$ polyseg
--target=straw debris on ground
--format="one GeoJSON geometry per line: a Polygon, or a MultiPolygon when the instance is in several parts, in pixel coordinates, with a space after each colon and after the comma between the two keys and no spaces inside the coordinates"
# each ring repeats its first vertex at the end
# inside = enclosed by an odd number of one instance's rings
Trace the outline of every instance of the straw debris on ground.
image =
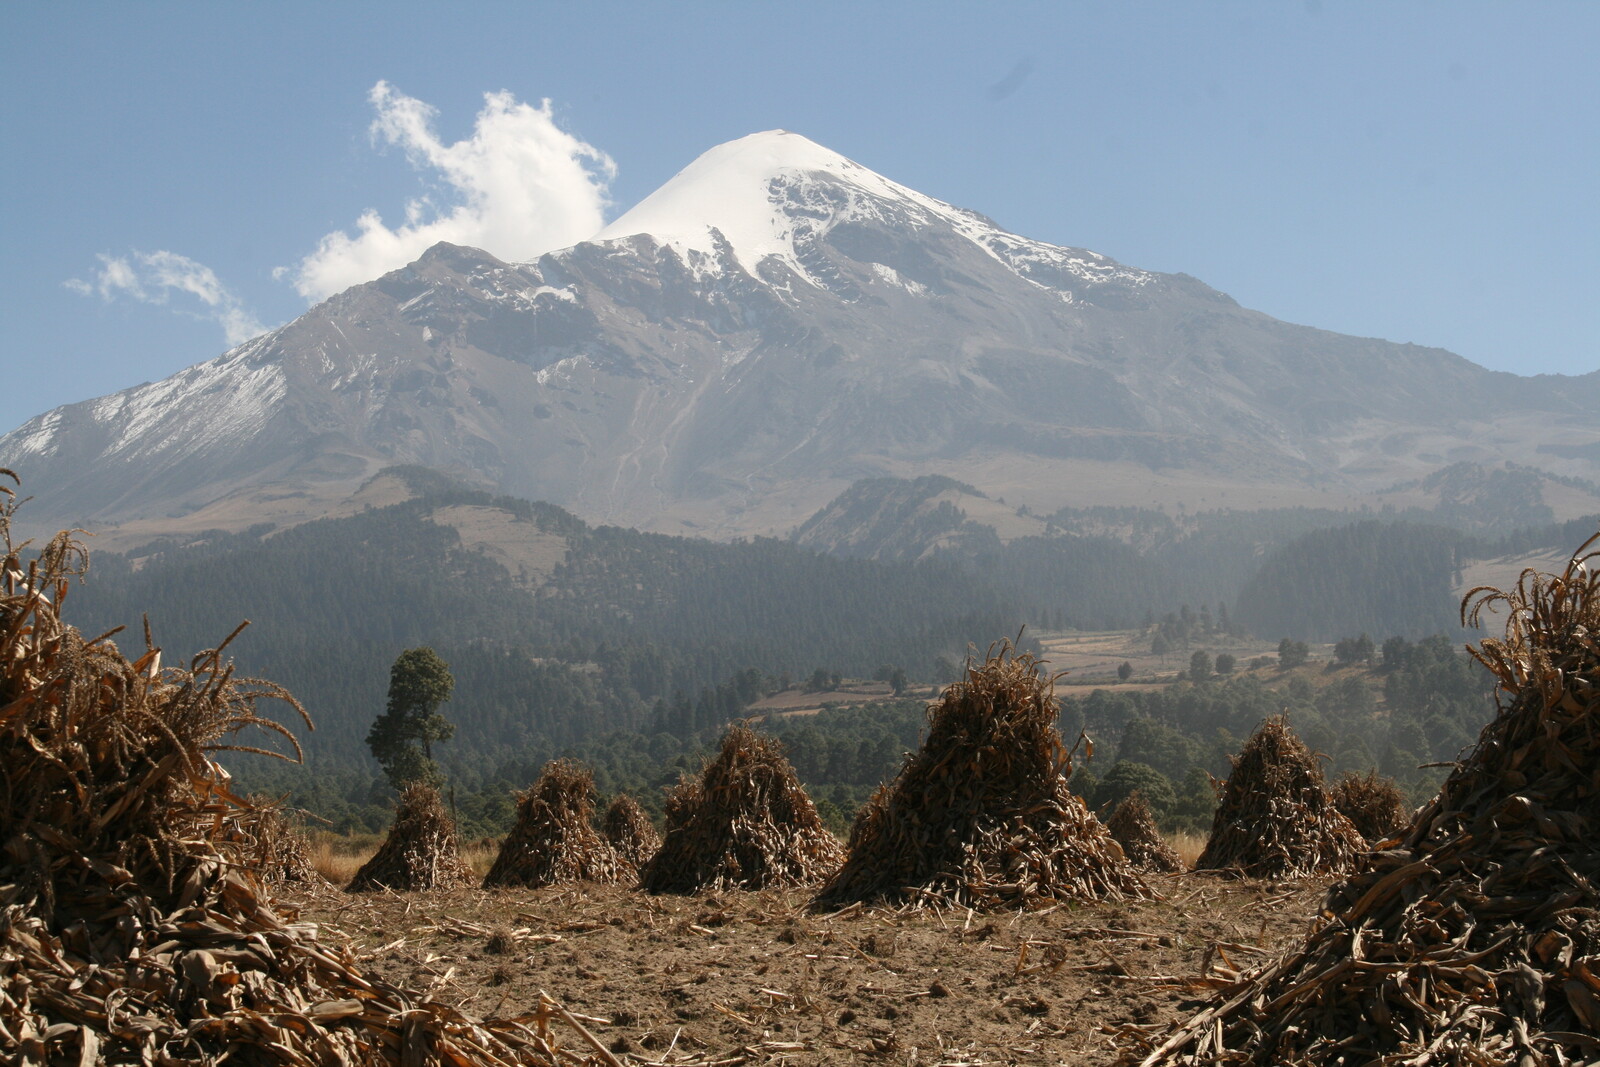
{"type": "Polygon", "coordinates": [[[685,778],[669,792],[666,805],[667,827],[660,848],[641,872],[641,887],[651,893],[691,893],[703,890],[748,889],[802,885],[823,879],[837,867],[843,853],[839,843],[824,825],[778,742],[739,722],[727,729],[717,755],[709,760],[698,778],[685,778]]]}
{"type": "Polygon", "coordinates": [[[399,798],[393,823],[378,850],[355,874],[345,889],[351,893],[383,891],[427,891],[477,883],[477,879],[469,866],[461,859],[454,821],[444,807],[437,789],[427,782],[410,783],[399,798]]]}
{"type": "Polygon", "coordinates": [[[1178,855],[1161,836],[1151,811],[1142,791],[1136,789],[1119,803],[1106,823],[1108,832],[1120,844],[1127,859],[1135,868],[1160,873],[1171,873],[1182,869],[1183,865],[1178,855]]]}
{"type": "Polygon", "coordinates": [[[519,797],[517,819],[483,882],[484,888],[514,886],[533,888],[578,881],[632,882],[638,872],[632,863],[625,860],[594,826],[594,786],[592,770],[574,761],[561,759],[548,761],[534,785],[519,797]]]}
{"type": "Polygon", "coordinates": [[[1379,776],[1375,769],[1363,775],[1348,771],[1335,782],[1330,792],[1335,805],[1353,824],[1365,840],[1372,846],[1400,833],[1410,822],[1411,812],[1402,793],[1393,779],[1379,776]]]}
{"type": "Polygon", "coordinates": [[[1504,638],[1487,638],[1470,652],[1496,675],[1500,710],[1433,800],[1422,808],[1395,847],[1373,854],[1363,870],[1330,888],[1325,905],[1326,921],[1297,949],[1261,972],[1219,993],[1216,1003],[1171,1032],[1139,1036],[1151,1051],[1144,1064],[1406,1064],[1539,1067],[1600,1061],[1600,801],[1600,588],[1590,539],[1559,576],[1525,571],[1512,591],[1477,588],[1463,602],[1463,622],[1477,626],[1485,609],[1502,608],[1508,616],[1504,638]]]}
{"type": "Polygon", "coordinates": [[[1037,906],[1063,899],[1114,899],[1146,896],[1150,891],[1104,826],[1067,787],[1073,762],[1054,724],[1059,710],[1052,681],[1032,655],[1003,642],[929,708],[929,731],[921,750],[909,757],[893,782],[878,789],[852,826],[846,861],[815,901],[819,908],[838,908],[855,902],[934,903],[982,909],[1037,906]]]}
{"type": "Polygon", "coordinates": [[[1291,729],[1285,716],[1267,718],[1232,760],[1234,766],[1220,793],[1211,833],[1194,869],[1225,871],[1256,878],[1281,879],[1349,871],[1364,848],[1364,842],[1352,823],[1333,805],[1318,758],[1291,729]]]}
{"type": "Polygon", "coordinates": [[[554,1005],[520,1018],[484,1022],[366,975],[341,939],[327,939],[270,897],[247,846],[227,827],[252,811],[211,757],[240,727],[257,726],[294,740],[257,710],[263,699],[294,700],[278,686],[237,678],[222,655],[226,641],[182,666],[165,666],[146,629],[145,650],[130,662],[106,636],[87,641],[59,616],[71,582],[87,567],[87,554],[68,533],[55,536],[29,561],[12,537],[13,489],[0,482],[0,952],[0,1061],[16,1064],[212,1065],[224,1062],[342,1067],[352,1064],[554,1064],[558,1055],[548,1028],[554,1005]]]}
{"type": "Polygon", "coordinates": [[[640,869],[652,858],[661,845],[660,835],[637,800],[628,794],[619,794],[611,803],[603,817],[602,829],[607,840],[623,859],[640,869]]]}

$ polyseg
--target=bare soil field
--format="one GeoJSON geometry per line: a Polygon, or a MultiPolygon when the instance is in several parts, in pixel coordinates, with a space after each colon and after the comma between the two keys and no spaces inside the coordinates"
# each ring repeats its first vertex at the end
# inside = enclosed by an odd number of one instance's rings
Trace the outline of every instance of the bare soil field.
{"type": "MultiPolygon", "coordinates": [[[[1325,881],[1262,882],[1188,873],[1153,879],[1161,899],[1006,913],[856,907],[832,914],[813,914],[804,890],[658,897],[619,887],[580,885],[538,890],[349,895],[327,888],[296,900],[304,919],[337,926],[372,973],[476,1014],[504,1015],[534,1010],[541,990],[569,1010],[621,1064],[693,1065],[882,1063],[912,1065],[1113,1064],[1120,1029],[1183,1019],[1213,984],[1298,942],[1320,906],[1325,881]]],[[[580,1050],[584,1042],[573,1034],[566,1047],[580,1050]]]]}
{"type": "Polygon", "coordinates": [[[1252,659],[1265,655],[1276,661],[1276,643],[1251,639],[1233,639],[1174,650],[1161,657],[1150,652],[1151,635],[1145,631],[1136,629],[1117,631],[1043,631],[1037,635],[1046,661],[1052,670],[1069,672],[1058,684],[1070,686],[1089,684],[1102,688],[1159,687],[1169,683],[1175,673],[1188,667],[1191,652],[1202,649],[1212,656],[1223,652],[1235,656],[1241,673],[1252,659]],[[1116,676],[1117,668],[1124,662],[1130,663],[1135,671],[1128,683],[1118,683],[1116,676]]]}
{"type": "MultiPolygon", "coordinates": [[[[883,701],[894,699],[892,688],[885,682],[849,680],[834,689],[817,691],[789,688],[763,698],[749,705],[747,710],[750,717],[759,718],[767,715],[790,716],[814,715],[826,706],[842,706],[883,701]]],[[[929,686],[918,686],[905,691],[906,698],[933,698],[938,690],[930,691],[929,686]]]]}

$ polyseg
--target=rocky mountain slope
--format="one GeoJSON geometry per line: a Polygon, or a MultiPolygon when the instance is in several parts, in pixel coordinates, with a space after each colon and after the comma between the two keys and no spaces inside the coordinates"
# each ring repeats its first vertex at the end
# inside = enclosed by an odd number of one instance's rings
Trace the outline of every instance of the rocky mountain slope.
{"type": "Polygon", "coordinates": [[[45,413],[0,439],[0,464],[22,473],[38,524],[124,525],[147,532],[297,521],[320,514],[384,465],[422,463],[503,492],[555,502],[590,520],[717,537],[786,532],[863,477],[945,475],[1043,513],[1066,505],[1167,503],[1224,507],[1312,503],[1346,505],[1370,490],[1423,479],[1451,462],[1521,462],[1580,479],[1600,476],[1600,376],[1523,378],[1487,371],[1445,351],[1350,337],[1275,321],[1186,276],[1142,272],[1091,252],[1024,239],[985,218],[907,189],[790,132],[757,134],[714,148],[591,240],[522,265],[472,249],[439,244],[412,265],[331,298],[292,323],[168,379],[45,413]]]}

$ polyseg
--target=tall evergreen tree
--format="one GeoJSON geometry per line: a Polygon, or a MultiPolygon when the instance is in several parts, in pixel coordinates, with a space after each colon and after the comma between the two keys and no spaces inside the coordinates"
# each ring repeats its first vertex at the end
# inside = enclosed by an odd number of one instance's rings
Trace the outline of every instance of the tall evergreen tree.
{"type": "Polygon", "coordinates": [[[420,781],[437,787],[442,777],[432,755],[432,742],[449,740],[456,727],[439,712],[439,707],[449,699],[455,684],[448,665],[433,649],[424,646],[402,652],[391,667],[386,711],[374,720],[367,739],[371,751],[396,789],[402,789],[406,784],[420,781]]]}

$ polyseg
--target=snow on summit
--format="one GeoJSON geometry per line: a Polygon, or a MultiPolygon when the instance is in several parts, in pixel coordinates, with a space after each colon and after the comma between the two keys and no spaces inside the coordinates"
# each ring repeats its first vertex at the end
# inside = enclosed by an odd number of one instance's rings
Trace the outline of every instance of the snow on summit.
{"type": "Polygon", "coordinates": [[[593,240],[604,241],[645,233],[683,253],[691,250],[716,255],[713,229],[721,232],[744,268],[751,271],[766,256],[777,256],[801,273],[795,246],[797,230],[817,227],[815,217],[797,217],[783,208],[794,201],[794,191],[817,177],[850,191],[851,206],[820,226],[843,218],[878,213],[882,205],[868,205],[866,198],[889,201],[924,221],[935,215],[965,228],[980,220],[977,216],[953,207],[894,182],[801,135],[781,129],[752,134],[708,150],[644,200],[602,230],[593,240]]]}
{"type": "Polygon", "coordinates": [[[703,268],[719,259],[719,232],[742,268],[753,275],[761,261],[774,256],[799,275],[817,284],[803,265],[802,246],[845,219],[895,217],[916,227],[942,221],[1032,282],[1041,261],[1049,261],[1086,281],[1103,281],[1113,274],[1137,284],[1149,277],[1091,253],[1065,250],[1007,233],[982,216],[950,205],[892,181],[797,133],[773,129],[721,144],[702,154],[666,183],[590,239],[600,243],[644,234],[677,250],[687,263],[699,258],[703,268]]]}
{"type": "Polygon", "coordinates": [[[709,149],[644,200],[603,229],[592,240],[607,241],[645,233],[684,254],[694,250],[715,257],[717,253],[713,229],[720,231],[745,269],[753,273],[759,261],[775,255],[800,271],[794,243],[795,220],[781,209],[785,181],[820,172],[886,195],[916,195],[801,135],[777,129],[750,135],[709,149]]]}

